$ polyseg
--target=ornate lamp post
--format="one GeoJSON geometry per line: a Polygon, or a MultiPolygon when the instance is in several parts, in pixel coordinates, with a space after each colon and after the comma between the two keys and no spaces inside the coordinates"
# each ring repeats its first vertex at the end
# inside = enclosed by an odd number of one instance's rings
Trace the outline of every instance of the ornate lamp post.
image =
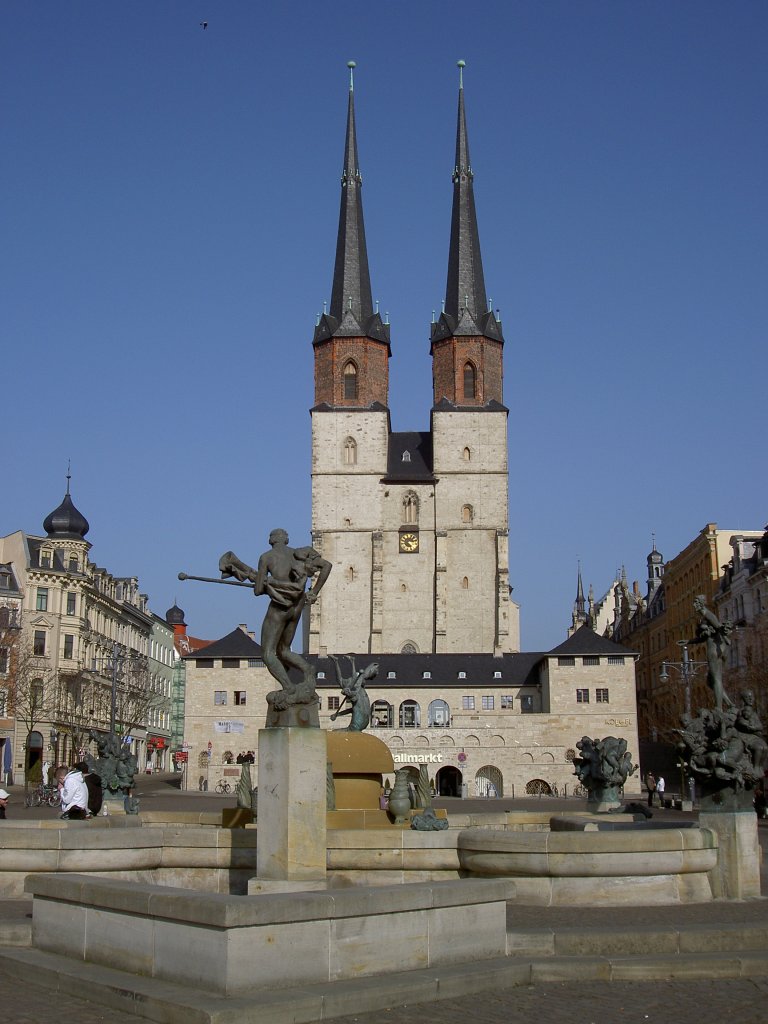
{"type": "MultiPolygon", "coordinates": [[[[688,721],[692,713],[691,708],[691,683],[698,669],[702,667],[706,668],[706,662],[699,662],[690,660],[688,652],[688,641],[678,641],[678,645],[681,649],[681,661],[677,663],[664,661],[662,665],[662,671],[659,678],[661,682],[667,682],[670,678],[668,669],[673,669],[680,673],[684,686],[685,713],[688,721]]],[[[684,798],[685,788],[685,766],[681,758],[677,764],[680,772],[681,800],[684,798]]],[[[692,775],[689,780],[690,796],[691,802],[695,801],[695,787],[692,775]]]]}
{"type": "Polygon", "coordinates": [[[691,715],[691,681],[700,667],[706,667],[706,663],[690,660],[688,652],[688,641],[678,641],[678,645],[681,649],[681,662],[670,662],[666,660],[662,662],[662,671],[659,678],[661,682],[666,683],[670,680],[669,668],[679,672],[685,687],[685,715],[691,715]]]}
{"type": "Polygon", "coordinates": [[[57,744],[59,736],[59,731],[53,726],[52,726],[49,733],[49,746],[53,753],[53,759],[54,765],[57,761],[57,744]]]}

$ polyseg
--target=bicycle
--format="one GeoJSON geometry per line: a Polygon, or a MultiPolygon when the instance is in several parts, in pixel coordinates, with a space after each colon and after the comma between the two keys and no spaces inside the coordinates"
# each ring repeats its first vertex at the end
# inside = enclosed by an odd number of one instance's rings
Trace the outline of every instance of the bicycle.
{"type": "Polygon", "coordinates": [[[54,807],[58,805],[60,800],[56,786],[49,785],[45,786],[41,784],[26,795],[24,802],[27,808],[45,806],[54,807]]]}
{"type": "Polygon", "coordinates": [[[216,793],[223,794],[228,794],[231,790],[231,786],[227,781],[222,779],[216,785],[215,789],[216,793]]]}

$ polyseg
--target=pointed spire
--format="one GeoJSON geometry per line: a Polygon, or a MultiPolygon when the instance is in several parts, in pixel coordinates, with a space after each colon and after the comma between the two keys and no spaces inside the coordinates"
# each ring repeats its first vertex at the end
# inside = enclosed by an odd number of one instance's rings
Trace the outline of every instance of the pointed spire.
{"type": "Polygon", "coordinates": [[[501,329],[489,307],[485,287],[473,188],[473,174],[470,157],[464,98],[463,71],[465,64],[463,60],[458,62],[459,72],[459,88],[455,162],[452,178],[454,187],[445,306],[445,320],[438,329],[438,336],[459,335],[479,335],[502,341],[501,329]]]}
{"type": "Polygon", "coordinates": [[[339,336],[364,336],[388,343],[388,333],[373,306],[365,233],[362,202],[362,176],[360,172],[357,145],[354,100],[354,60],[347,63],[350,73],[344,163],[341,180],[341,200],[330,308],[324,310],[315,332],[315,343],[339,336]]]}
{"type": "Polygon", "coordinates": [[[582,581],[581,565],[579,559],[578,563],[577,586],[577,593],[575,607],[578,613],[583,616],[585,611],[585,600],[582,581]]]}
{"type": "Polygon", "coordinates": [[[341,181],[342,189],[336,254],[330,310],[330,315],[341,321],[346,311],[350,309],[358,323],[362,328],[373,313],[373,306],[364,225],[361,190],[362,186],[357,147],[354,102],[354,84],[353,75],[355,62],[349,61],[350,81],[343,173],[341,181]]]}

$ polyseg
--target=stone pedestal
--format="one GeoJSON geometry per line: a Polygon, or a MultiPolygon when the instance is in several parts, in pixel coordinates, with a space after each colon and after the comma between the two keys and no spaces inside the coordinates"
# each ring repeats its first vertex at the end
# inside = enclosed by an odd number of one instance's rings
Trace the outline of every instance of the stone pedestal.
{"type": "Polygon", "coordinates": [[[714,898],[733,899],[759,898],[761,894],[760,879],[760,852],[757,828],[757,818],[753,810],[737,812],[700,812],[699,819],[701,827],[710,829],[717,834],[719,847],[717,865],[709,874],[714,898]]]}
{"type": "Polygon", "coordinates": [[[257,874],[259,880],[294,881],[301,882],[325,879],[326,873],[326,736],[323,730],[310,728],[268,728],[259,731],[257,874]]]}

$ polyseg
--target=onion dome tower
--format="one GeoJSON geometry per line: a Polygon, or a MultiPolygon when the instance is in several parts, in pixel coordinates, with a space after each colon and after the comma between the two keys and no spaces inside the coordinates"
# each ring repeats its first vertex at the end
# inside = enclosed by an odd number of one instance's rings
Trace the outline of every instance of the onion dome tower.
{"type": "Polygon", "coordinates": [[[165,621],[171,626],[186,626],[184,611],[174,602],[174,605],[165,612],[165,621]]]}
{"type": "Polygon", "coordinates": [[[83,541],[89,530],[89,524],[87,520],[73,504],[70,493],[70,485],[71,475],[68,469],[66,492],[61,504],[46,517],[43,523],[43,527],[49,538],[83,541]]]}

